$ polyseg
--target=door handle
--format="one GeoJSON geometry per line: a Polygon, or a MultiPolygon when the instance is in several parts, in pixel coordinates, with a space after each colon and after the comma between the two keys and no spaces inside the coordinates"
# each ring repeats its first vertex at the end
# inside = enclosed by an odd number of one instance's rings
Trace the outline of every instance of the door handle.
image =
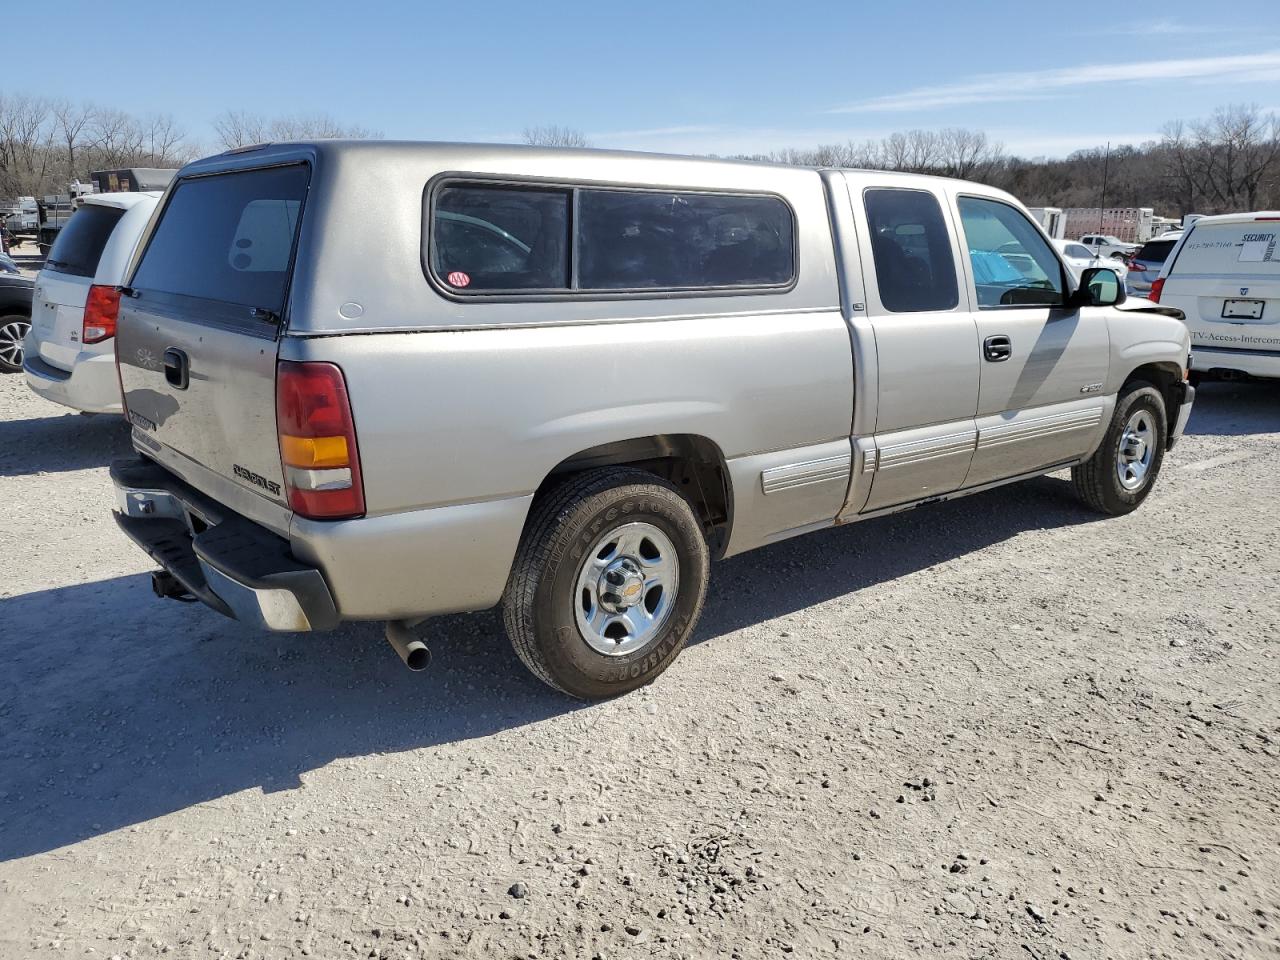
{"type": "Polygon", "coordinates": [[[189,361],[187,355],[182,351],[175,348],[167,348],[163,355],[163,362],[166,381],[177,389],[184,390],[189,386],[189,361]]]}
{"type": "Polygon", "coordinates": [[[984,357],[989,362],[1000,362],[1009,359],[1012,354],[1011,340],[1009,336],[1003,335],[997,335],[986,338],[983,343],[984,357]]]}

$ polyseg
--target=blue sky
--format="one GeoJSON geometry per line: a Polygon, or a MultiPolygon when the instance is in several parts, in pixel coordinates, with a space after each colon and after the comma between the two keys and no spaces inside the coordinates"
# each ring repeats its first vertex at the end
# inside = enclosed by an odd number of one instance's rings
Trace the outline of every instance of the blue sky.
{"type": "Polygon", "coordinates": [[[170,113],[197,139],[212,143],[211,119],[226,108],[268,115],[327,113],[339,121],[381,131],[387,138],[513,141],[527,125],[560,124],[583,130],[597,147],[727,154],[881,136],[897,130],[959,126],[982,129],[1013,153],[1060,156],[1080,147],[1154,139],[1165,121],[1206,115],[1218,104],[1249,102],[1280,111],[1280,1],[1060,4],[1036,2],[737,2],[506,2],[417,0],[134,2],[114,7],[99,0],[62,0],[55,19],[40,3],[13,4],[4,17],[6,37],[31,37],[39,48],[59,55],[56,69],[9,72],[0,90],[92,101],[138,114],[170,113]],[[119,62],[104,54],[104,43],[122,51],[119,62]]]}

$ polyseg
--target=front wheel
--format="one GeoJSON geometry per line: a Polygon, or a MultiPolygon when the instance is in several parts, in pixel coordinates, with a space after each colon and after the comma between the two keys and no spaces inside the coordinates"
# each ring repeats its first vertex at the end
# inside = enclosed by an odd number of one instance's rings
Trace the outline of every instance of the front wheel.
{"type": "Polygon", "coordinates": [[[23,341],[30,327],[29,319],[21,315],[0,315],[0,372],[21,372],[23,361],[23,341]]]}
{"type": "Polygon", "coordinates": [[[1087,506],[1110,515],[1121,515],[1136,509],[1149,494],[1161,467],[1167,438],[1167,423],[1164,400],[1160,392],[1148,382],[1133,382],[1122,389],[1118,397],[1112,419],[1102,443],[1088,461],[1072,468],[1072,484],[1077,495],[1087,506]]]}
{"type": "Polygon", "coordinates": [[[578,698],[601,698],[628,692],[652,681],[674,661],[696,625],[705,596],[709,572],[709,552],[703,533],[690,505],[673,487],[651,474],[629,468],[605,468],[573,476],[534,505],[504,596],[504,623],[516,653],[533,674],[555,688],[578,698]]]}

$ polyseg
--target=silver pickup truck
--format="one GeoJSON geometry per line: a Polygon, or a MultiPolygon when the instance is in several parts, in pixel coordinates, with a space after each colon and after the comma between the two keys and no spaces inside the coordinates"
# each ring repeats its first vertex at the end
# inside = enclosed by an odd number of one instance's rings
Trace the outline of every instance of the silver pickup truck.
{"type": "Polygon", "coordinates": [[[1085,504],[1112,515],[1133,510],[1148,494],[1191,409],[1188,333],[1176,310],[1128,303],[1113,271],[1088,270],[1077,284],[1046,236],[1014,198],[982,185],[928,177],[592,151],[390,142],[316,142],[248,147],[190,164],[176,177],[134,258],[118,312],[117,363],[138,458],[113,464],[118,524],[163,567],[152,579],[158,595],[198,600],[255,628],[322,631],[344,621],[386,621],[389,641],[412,667],[428,657],[413,629],[427,616],[504,605],[506,629],[521,660],[545,682],[577,697],[611,696],[651,681],[676,658],[700,617],[711,561],[798,534],[958,496],[1067,467],[1085,504]]]}

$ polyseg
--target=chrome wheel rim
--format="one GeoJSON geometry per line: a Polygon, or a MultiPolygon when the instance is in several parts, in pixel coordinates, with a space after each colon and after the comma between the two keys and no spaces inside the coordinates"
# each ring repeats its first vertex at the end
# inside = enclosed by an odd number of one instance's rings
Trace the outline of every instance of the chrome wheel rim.
{"type": "Polygon", "coordinates": [[[23,341],[31,325],[24,321],[11,321],[0,327],[0,361],[13,366],[21,366],[23,361],[23,341]]]}
{"type": "Polygon", "coordinates": [[[621,657],[643,648],[663,629],[674,607],[679,583],[679,563],[674,544],[658,527],[646,522],[633,522],[615,528],[598,538],[584,560],[576,579],[574,601],[577,623],[584,640],[593,650],[606,656],[621,657]]]}
{"type": "Polygon", "coordinates": [[[1148,477],[1153,459],[1158,435],[1153,414],[1147,410],[1139,410],[1130,417],[1122,433],[1116,459],[1117,476],[1124,490],[1133,491],[1142,487],[1148,477]]]}

